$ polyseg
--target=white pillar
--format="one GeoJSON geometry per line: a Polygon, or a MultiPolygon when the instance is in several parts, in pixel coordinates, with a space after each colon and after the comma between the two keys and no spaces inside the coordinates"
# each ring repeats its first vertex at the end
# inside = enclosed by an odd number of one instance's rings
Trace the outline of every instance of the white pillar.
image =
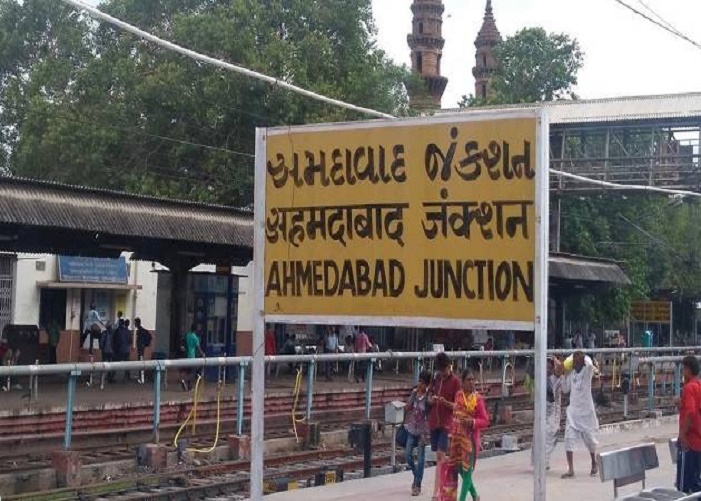
{"type": "Polygon", "coordinates": [[[533,453],[534,461],[534,501],[546,501],[546,446],[545,442],[546,432],[546,378],[548,319],[548,269],[549,247],[549,126],[544,111],[542,116],[539,120],[537,136],[536,211],[535,288],[534,377],[535,381],[533,453]]]}

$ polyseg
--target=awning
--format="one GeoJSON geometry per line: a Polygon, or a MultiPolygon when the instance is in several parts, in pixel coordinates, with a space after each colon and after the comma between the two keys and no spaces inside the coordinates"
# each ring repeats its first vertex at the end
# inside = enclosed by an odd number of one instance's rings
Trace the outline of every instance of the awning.
{"type": "Polygon", "coordinates": [[[37,281],[36,283],[38,288],[55,289],[80,289],[103,290],[120,290],[124,291],[135,290],[141,290],[143,286],[134,284],[114,284],[104,283],[106,284],[88,283],[58,282],[52,281],[37,281]]]}
{"type": "Polygon", "coordinates": [[[631,281],[617,262],[610,260],[558,253],[551,253],[549,259],[549,276],[551,280],[559,280],[577,282],[606,284],[613,285],[629,285],[631,281]]]}

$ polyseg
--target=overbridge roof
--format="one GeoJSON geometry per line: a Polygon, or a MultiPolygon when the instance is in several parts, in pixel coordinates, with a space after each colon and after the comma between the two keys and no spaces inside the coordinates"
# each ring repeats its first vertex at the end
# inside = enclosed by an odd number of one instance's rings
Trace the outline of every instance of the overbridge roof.
{"type": "Polygon", "coordinates": [[[253,214],[249,211],[223,206],[142,196],[118,192],[10,177],[0,177],[0,249],[12,251],[41,252],[82,255],[113,255],[125,250],[135,252],[137,258],[163,261],[166,257],[189,256],[201,262],[246,262],[252,258],[253,226],[253,214]]]}
{"type": "MultiPolygon", "coordinates": [[[[547,110],[551,125],[569,125],[597,123],[652,121],[656,120],[683,121],[701,119],[701,93],[683,93],[678,94],[624,97],[584,100],[564,100],[533,104],[526,104],[492,107],[483,107],[478,110],[507,110],[532,109],[541,106],[547,110]]],[[[442,114],[461,113],[467,112],[471,109],[445,109],[438,112],[442,114]]]]}

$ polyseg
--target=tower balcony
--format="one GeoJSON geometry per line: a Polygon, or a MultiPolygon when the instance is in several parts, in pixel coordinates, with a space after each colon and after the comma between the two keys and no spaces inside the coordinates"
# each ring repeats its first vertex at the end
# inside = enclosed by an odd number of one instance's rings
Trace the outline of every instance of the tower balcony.
{"type": "Polygon", "coordinates": [[[474,67],[472,70],[473,77],[480,79],[490,78],[496,73],[496,68],[486,67],[474,67]]]}
{"type": "Polygon", "coordinates": [[[430,2],[414,4],[410,7],[414,15],[425,14],[432,14],[436,16],[441,17],[445,11],[445,7],[442,3],[430,2]]]}
{"type": "Polygon", "coordinates": [[[423,49],[432,50],[440,50],[444,49],[445,41],[442,37],[432,36],[425,34],[417,35],[409,34],[407,37],[407,42],[411,50],[419,50],[423,49]]]}

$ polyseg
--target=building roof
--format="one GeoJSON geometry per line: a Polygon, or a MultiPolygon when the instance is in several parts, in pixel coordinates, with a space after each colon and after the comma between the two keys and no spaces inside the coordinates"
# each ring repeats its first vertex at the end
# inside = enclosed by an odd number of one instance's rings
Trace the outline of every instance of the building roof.
{"type": "Polygon", "coordinates": [[[562,253],[551,253],[549,257],[549,278],[551,279],[587,283],[597,283],[615,285],[629,285],[631,282],[619,264],[615,261],[598,258],[594,258],[562,253]]]}
{"type": "MultiPolygon", "coordinates": [[[[48,242],[48,232],[44,243],[39,237],[42,231],[62,232],[67,236],[84,239],[81,245],[89,241],[102,242],[103,247],[131,243],[140,240],[150,243],[150,250],[158,242],[159,252],[182,250],[200,251],[204,246],[233,249],[245,249],[249,253],[253,242],[253,214],[249,211],[223,206],[149,197],[91,188],[71,186],[48,182],[0,176],[0,246],[30,252],[66,251],[72,242],[48,242]],[[31,242],[15,243],[31,232],[35,232],[31,242]]],[[[152,251],[145,259],[153,259],[152,251]]],[[[89,250],[78,248],[77,252],[89,250]]]]}
{"type": "MultiPolygon", "coordinates": [[[[701,118],[701,93],[684,93],[678,94],[625,97],[574,101],[568,100],[557,101],[534,104],[525,104],[483,108],[479,110],[492,109],[508,109],[512,110],[525,109],[530,109],[542,106],[547,110],[550,123],[554,125],[569,125],[595,123],[641,121],[647,121],[663,119],[677,119],[681,120],[701,118]]],[[[439,111],[444,114],[469,112],[469,109],[454,109],[439,111]]]]}

